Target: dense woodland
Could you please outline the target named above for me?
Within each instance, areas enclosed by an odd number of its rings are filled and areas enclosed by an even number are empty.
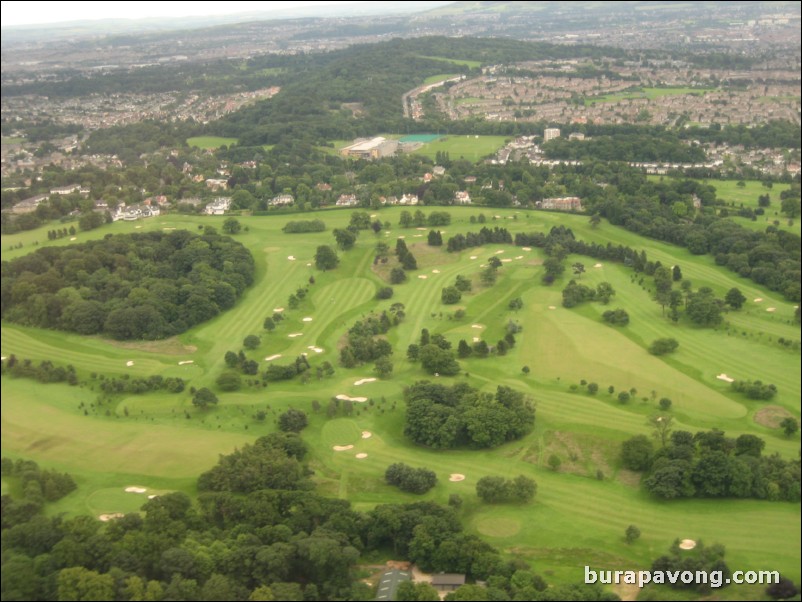
[[[361,580],[355,566],[363,554],[377,551],[411,560],[425,571],[465,573],[469,579],[486,580],[487,586],[469,585],[453,599],[618,600],[597,587],[563,585],[549,588],[545,580],[522,563],[502,561],[498,551],[474,535],[464,534],[457,513],[459,495],[448,508],[431,502],[379,505],[367,513],[354,512],[348,501],[323,497],[311,491],[310,470],[305,462],[307,447],[295,433],[273,433],[228,456],[222,456],[218,465],[200,477],[198,505],[183,493],[165,494],[146,501],[141,513],[131,513],[104,524],[87,515],[74,518],[46,517],[41,513],[42,501],[61,497],[76,487],[69,476],[39,470],[33,462],[2,460],[3,476],[23,485],[24,499],[18,500],[3,494],[2,600],[281,600],[296,601],[373,599],[373,590]]]
[[[158,339],[177,334],[230,308],[253,281],[254,263],[250,252],[231,238],[214,234],[195,235],[184,230],[167,233],[121,234],[70,246],[43,248],[2,265],[2,318],[23,325],[74,331],[82,335],[102,334],[117,339]]]

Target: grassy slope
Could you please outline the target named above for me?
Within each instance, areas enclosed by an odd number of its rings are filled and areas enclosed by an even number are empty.
[[[388,463],[399,461],[435,469],[441,482],[426,498],[445,502],[450,492],[463,494],[465,524],[504,549],[534,562],[538,571],[553,571],[558,579],[577,581],[582,565],[644,567],[678,536],[726,544],[728,562],[733,569],[778,568],[799,581],[800,505],[733,500],[662,503],[646,498],[617,463],[618,443],[634,433],[650,433],[645,419],[655,409],[651,394],[673,398],[677,428],[723,428],[731,435],[755,433],[767,438],[767,450],[793,458],[800,444],[751,421],[761,404],[732,395],[716,373],[777,383],[780,392],[775,401],[799,417],[799,356],[776,345],[776,337],[799,339],[799,328],[791,325],[792,306],[766,291],[676,247],[646,240],[606,224],[593,231],[585,217],[500,210],[501,224],[515,231],[545,231],[560,222],[573,228],[578,238],[642,247],[667,266],[677,263],[695,286],[709,285],[720,294],[737,285],[750,300],[744,310],[726,317],[731,327],[715,331],[670,324],[628,270],[609,262],[597,269],[590,258],[569,257],[586,264],[585,285],[609,280],[618,292],[610,307],[626,307],[633,321],[627,329],[613,329],[599,322],[603,306],[589,305],[567,311],[560,306],[562,282],[549,289],[539,284],[541,253],[510,247],[486,247],[452,255],[425,246],[425,231],[397,229],[399,210],[382,210],[378,217],[394,224],[390,236],[362,233],[356,249],[341,255],[341,267],[325,275],[308,266],[318,244],[331,244],[331,232],[286,236],[280,229],[290,217],[243,218],[248,231],[237,237],[255,253],[258,282],[231,311],[168,342],[124,344],[3,324],[1,353],[75,364],[81,373],[183,375],[194,386],[213,386],[226,350],[238,350],[245,335],[261,332],[262,320],[314,275],[309,297],[249,356],[258,359],[281,353],[285,362],[306,351],[313,364],[326,358],[336,364],[338,341],[348,326],[363,313],[400,301],[406,304],[408,319],[388,335],[396,350],[394,378],[355,387],[355,380],[373,375],[371,366],[337,372],[330,380],[270,384],[269,388],[221,394],[221,406],[204,414],[192,410],[188,393],[123,398],[105,415],[106,408],[82,410],[97,398],[90,389],[3,379],[2,453],[26,457],[77,475],[80,489],[51,508],[51,512],[103,512],[135,510],[144,497],[122,491],[127,485],[194,492],[194,476],[214,463],[217,456],[273,429],[276,414],[291,406],[309,410],[312,398],[325,405],[332,394],[369,395],[377,404],[356,405],[354,416],[329,421],[316,414],[304,436],[313,448],[312,461],[322,492],[351,499],[360,510],[381,502],[420,499],[385,486],[380,479]],[[523,440],[492,451],[435,452],[414,447],[403,438],[402,386],[424,376],[418,366],[406,362],[404,351],[424,327],[456,341],[482,335],[493,345],[510,317],[524,324],[515,349],[504,359],[464,360],[468,382],[491,392],[500,383],[527,390],[537,402],[537,429]],[[373,241],[404,235],[421,267],[390,301],[371,300],[380,279],[371,268]],[[531,506],[480,506],[472,490],[477,479],[485,475],[532,475],[540,484],[536,501]],[[195,218],[169,215],[135,224],[120,222],[80,236],[78,240],[126,231],[180,227],[196,230],[198,224],[222,225],[223,217]],[[440,305],[440,290],[459,274],[474,277],[475,291],[462,299],[468,316],[460,322],[447,318],[454,308]],[[478,288],[478,267],[499,249],[506,261],[498,284],[488,291]],[[4,253],[4,260],[29,251],[34,240],[44,243],[46,228],[1,239],[4,250],[21,241],[25,248]],[[653,358],[643,348],[660,335],[678,338],[680,350],[668,359]],[[444,235],[479,228],[467,219],[480,210],[451,208],[455,220]],[[610,383],[620,390],[637,387],[636,399],[623,406],[605,391]],[[602,385],[596,398],[568,388],[582,378]],[[350,211],[318,214],[330,228],[346,225]],[[644,534],[632,547],[622,543],[627,524],[637,524]],[[551,452],[563,458],[561,473],[552,473],[544,464]],[[507,310],[508,300],[521,295],[525,308],[515,314]],[[251,418],[257,408],[270,410],[263,425]],[[462,483],[447,482],[450,472],[468,475]],[[336,453],[330,447],[350,444],[356,448]],[[320,356],[307,349],[314,344],[326,350]],[[362,440],[362,429],[374,434]]]

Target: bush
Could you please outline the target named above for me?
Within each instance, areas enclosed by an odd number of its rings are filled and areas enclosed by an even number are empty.
[[[404,491],[412,493],[421,494],[425,493],[435,486],[437,482],[436,474],[432,471],[424,468],[420,468],[416,469],[402,463],[396,463],[389,466],[385,473],[385,479],[388,484],[395,486]]]
[[[253,350],[259,347],[261,343],[260,338],[256,335],[248,335],[243,342],[243,346],[247,349]]]
[[[241,388],[241,378],[239,374],[232,370],[227,370],[220,374],[216,380],[216,383],[219,388],[224,391],[234,391]]]
[[[394,292],[392,287],[381,287],[376,294],[376,299],[380,300],[384,300],[392,298]]]
[[[290,409],[280,415],[278,419],[278,425],[280,430],[286,432],[292,432],[297,433],[303,430],[307,426],[308,422],[306,413],[300,410],[294,409]]]
[[[609,310],[604,312],[602,316],[604,321],[610,324],[617,326],[626,326],[629,322],[629,315],[625,310],[621,309],[617,309],[613,310]]]
[[[660,338],[653,341],[649,348],[650,353],[658,356],[673,352],[679,347],[679,342],[672,338]]]

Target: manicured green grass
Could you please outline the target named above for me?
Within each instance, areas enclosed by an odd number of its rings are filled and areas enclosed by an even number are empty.
[[[628,91],[587,98],[585,100],[585,105],[593,105],[599,103],[607,103],[616,102],[629,99],[647,99],[652,100],[667,96],[686,95],[702,95],[713,90],[713,88],[699,88],[679,87],[657,88],[650,88],[646,87],[636,91]]]
[[[506,143],[507,138],[500,136],[468,136],[454,135],[441,138],[412,152],[423,155],[432,159],[436,157],[437,152],[448,152],[452,159],[462,158],[474,162],[494,153]]]
[[[0,143],[3,144],[13,145],[14,144],[20,144],[26,140],[22,137],[14,137],[10,136],[8,137],[3,137],[0,139]]]
[[[454,73],[450,73],[446,74],[438,74],[430,76],[424,79],[423,85],[427,85],[439,82],[441,82],[459,75]]]
[[[149,494],[177,490],[194,495],[196,476],[213,465],[217,457],[275,429],[277,415],[292,406],[310,414],[310,425],[302,435],[309,445],[314,479],[323,494],[346,498],[362,511],[380,503],[425,499],[445,503],[453,492],[465,500],[460,513],[466,526],[509,554],[530,562],[552,582],[578,582],[585,563],[598,568],[645,568],[679,536],[724,544],[731,569],[777,569],[798,582],[800,575],[800,505],[743,500],[687,500],[661,503],[646,496],[619,467],[618,452],[621,441],[635,434],[650,434],[647,419],[662,396],[671,398],[675,429],[721,428],[731,436],[752,432],[766,439],[766,452],[796,458],[800,441],[753,422],[754,413],[766,404],[734,395],[717,374],[775,383],[780,391],[772,403],[799,417],[799,354],[779,346],[777,338],[799,340],[799,327],[792,324],[793,305],[764,289],[678,247],[646,240],[606,223],[593,230],[586,215],[449,207],[454,222],[444,229],[444,238],[480,228],[468,220],[481,212],[512,232],[548,232],[554,225],[568,225],[579,239],[646,249],[650,259],[681,266],[684,277],[721,295],[735,285],[748,297],[744,310],[727,314],[725,325],[715,330],[668,322],[650,295],[651,282],[614,263],[571,255],[565,263],[584,262],[583,285],[611,282],[617,293],[608,308],[623,307],[630,313],[631,325],[622,329],[606,326],[600,317],[606,306],[591,303],[569,310],[560,305],[568,274],[552,287],[541,286],[543,253],[510,246],[488,246],[452,254],[425,245],[426,232],[397,227],[401,208],[376,211],[377,218],[393,224],[389,234],[362,232],[354,250],[340,254],[340,267],[324,274],[310,266],[317,245],[333,243],[331,229],[348,225],[350,210],[319,213],[329,230],[300,236],[283,234],[282,225],[298,216],[240,217],[248,229],[236,237],[252,251],[257,265],[256,284],[226,313],[166,342],[125,343],[3,324],[1,354],[75,365],[84,384],[77,388],[2,377],[2,454],[28,458],[76,476],[79,489],[47,509],[52,515],[134,511]],[[440,382],[465,382],[489,392],[504,384],[527,392],[537,404],[537,424],[531,435],[493,450],[430,450],[412,445],[403,435],[403,386],[428,376],[404,354],[425,327],[453,342],[480,336],[494,346],[511,318],[524,327],[507,357],[461,360],[464,374]],[[261,335],[261,346],[247,355],[266,367],[265,357],[281,353],[280,364],[307,352],[313,367],[326,359],[337,367],[331,378],[277,382],[225,394],[215,388],[226,351],[239,351],[247,334]],[[347,370],[338,365],[338,347],[349,325],[370,311],[386,309],[394,302],[405,303],[407,318],[387,334],[394,349],[392,379],[356,385],[357,380],[376,376],[371,365]],[[203,412],[192,407],[190,391],[121,397],[98,407],[98,384],[92,372],[107,376],[159,374],[186,378],[190,386],[216,389],[220,406]],[[372,265],[375,241],[393,242],[402,235],[421,267],[386,301],[374,301],[375,290],[385,283]],[[531,476],[539,483],[533,504],[490,506],[479,503],[473,488],[482,475]],[[383,483],[384,470],[394,461],[431,468],[438,474],[438,485],[423,497],[404,493]],[[118,222],[77,237],[82,241],[112,233],[223,225],[224,217],[164,216],[135,223]],[[439,293],[460,274],[472,278],[475,290],[462,298],[465,319],[451,319],[455,306],[442,306]],[[5,260],[29,252],[37,239],[40,246],[71,244],[67,241],[47,241],[46,228],[1,238],[4,250],[23,242],[24,248],[2,253]],[[330,398],[338,394],[369,397],[374,403],[354,403],[352,416],[325,417]],[[486,290],[479,285],[479,269],[498,250],[504,261],[497,285]],[[681,345],[673,355],[658,359],[645,350],[653,339],[674,336]],[[263,319],[282,306],[286,318],[272,334],[262,331]],[[606,391],[610,384],[618,391],[637,388],[634,399],[624,406]],[[289,295],[305,285],[310,291],[297,310],[287,309]],[[622,540],[627,525],[636,524],[644,535],[631,547]],[[559,473],[550,471],[545,461],[554,452],[564,461]],[[577,386],[581,378],[601,385],[595,397]],[[510,312],[508,302],[520,295],[524,309]],[[730,590],[728,596],[747,599],[753,590]],[[131,485],[148,487],[148,495],[124,492]],[[447,149],[455,159],[456,142],[478,140],[455,137]],[[467,476],[463,482],[449,482],[452,472]],[[254,419],[257,409],[268,413],[263,423]],[[333,445],[355,447],[334,452]],[[313,414],[313,399],[323,407]]]
[[[238,138],[233,138],[214,136],[199,136],[195,137],[187,138],[187,145],[197,147],[203,149],[216,149],[222,146],[229,146],[238,142]]]
[[[476,68],[481,67],[482,63],[480,61],[459,59],[454,59],[446,57],[432,56],[427,56],[421,55],[420,58],[424,58],[434,60],[450,63],[462,66],[466,66],[470,68]]]

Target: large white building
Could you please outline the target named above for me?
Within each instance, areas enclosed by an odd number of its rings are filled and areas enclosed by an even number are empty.
[[[546,128],[544,131],[544,142],[547,142],[553,139],[560,137],[561,133],[559,128]]]
[[[396,140],[388,139],[381,137],[374,137],[376,138],[358,140],[350,145],[340,149],[341,156],[346,157],[367,159],[369,160],[393,156],[397,151],[399,144]]]

